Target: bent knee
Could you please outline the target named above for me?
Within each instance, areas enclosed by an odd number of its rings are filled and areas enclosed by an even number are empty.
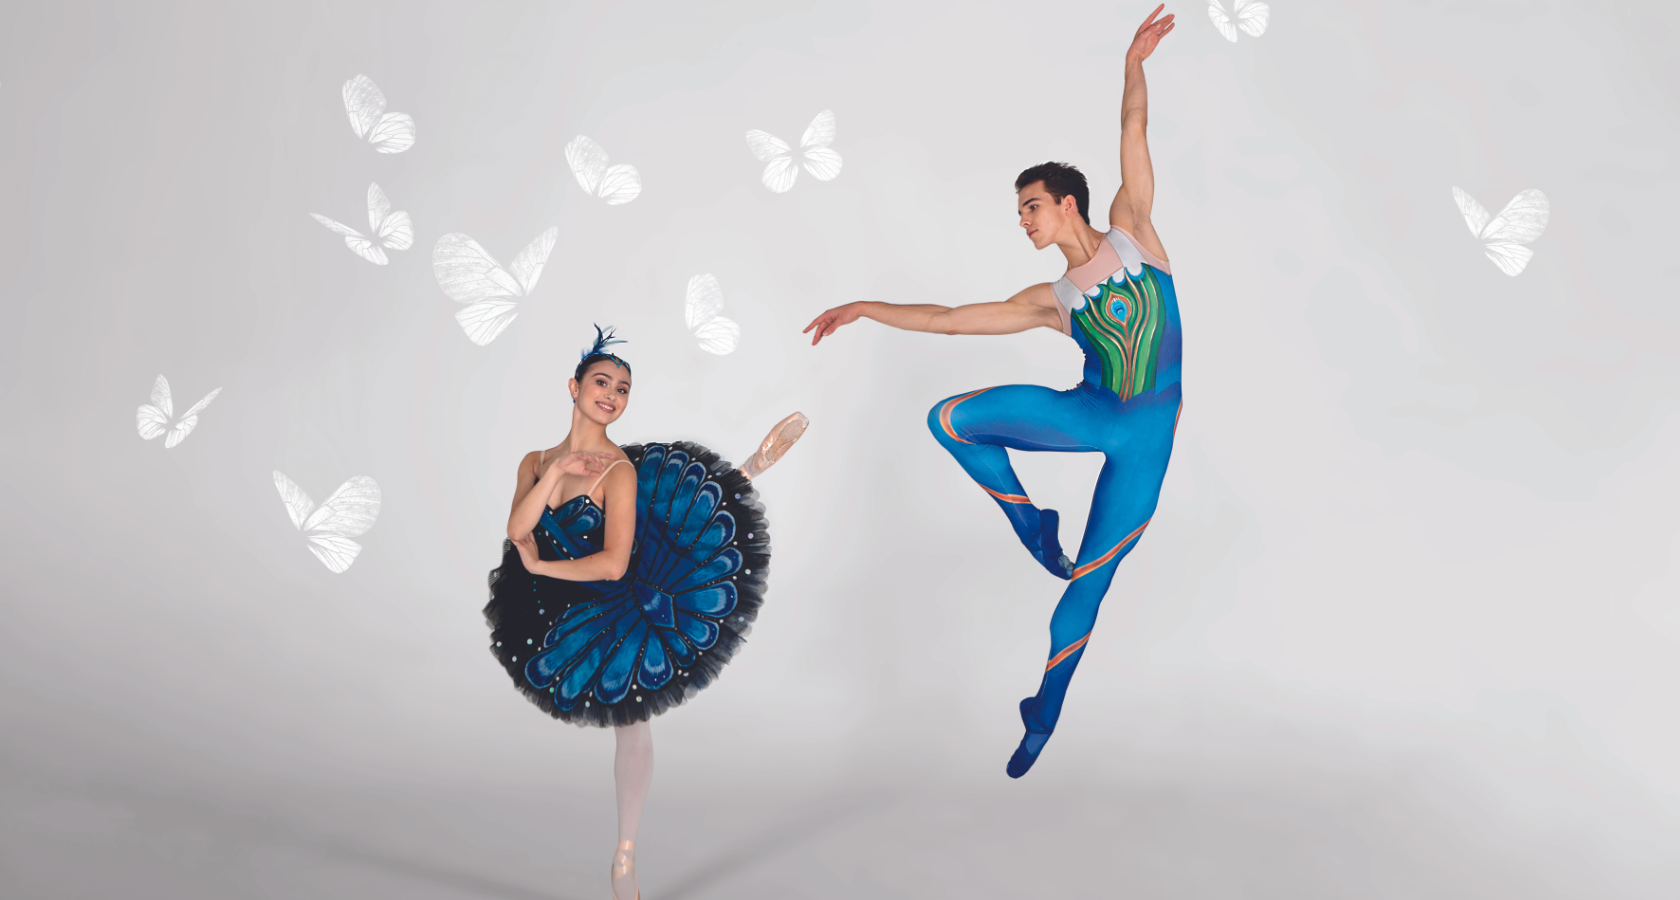
[[[936,403],[929,411],[927,418],[927,426],[935,438],[942,444],[949,446],[954,443],[966,441],[956,435],[954,427],[949,421],[948,406],[952,405],[952,401],[959,399],[960,395]]]

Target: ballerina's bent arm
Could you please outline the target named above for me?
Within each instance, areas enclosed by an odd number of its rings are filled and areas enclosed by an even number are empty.
[[[528,454],[522,463],[508,525],[508,537],[517,547],[527,570],[533,574],[571,581],[608,581],[620,579],[628,567],[636,520],[635,499],[637,486],[634,467],[628,464],[614,466],[611,454],[577,452],[561,456],[548,465],[539,479],[536,475],[537,454]],[[605,515],[604,544],[601,551],[573,560],[544,560],[540,558],[533,533],[560,479],[566,474],[588,475],[602,473],[603,509]]]

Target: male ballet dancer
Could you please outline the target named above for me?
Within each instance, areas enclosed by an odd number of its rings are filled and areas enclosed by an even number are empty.
[[[1122,185],[1109,208],[1109,231],[1100,233],[1089,225],[1089,191],[1084,176],[1073,166],[1052,162],[1026,169],[1016,181],[1019,221],[1036,250],[1056,245],[1067,258],[1068,272],[1056,282],[1036,284],[1003,301],[955,307],[857,302],[826,310],[807,327],[814,344],[862,316],[905,331],[998,336],[1040,327],[1056,328],[1077,342],[1086,355],[1082,382],[1066,392],[1032,384],[991,387],[949,398],[934,406],[927,419],[934,436],[1001,507],[1024,545],[1048,571],[1069,582],[1051,619],[1051,649],[1038,693],[1019,704],[1026,733],[1007,766],[1008,775],[1017,779],[1031,768],[1058,721],[1066,692],[1118,563],[1136,544],[1156,508],[1180,411],[1181,327],[1173,281],[1163,246],[1151,222],[1153,175],[1146,142],[1147,102],[1143,63],[1173,26],[1173,15],[1157,20],[1164,3],[1138,28],[1125,59],[1120,151]],[[1069,562],[1059,546],[1056,511],[1034,507],[1013,471],[1005,448],[1030,451],[1101,452],[1105,456],[1077,559]]]

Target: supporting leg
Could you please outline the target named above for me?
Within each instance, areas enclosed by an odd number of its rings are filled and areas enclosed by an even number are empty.
[[[644,721],[632,725],[615,728],[616,745],[614,765],[615,791],[617,800],[619,845],[614,857],[611,880],[614,900],[636,900],[639,896],[634,867],[634,846],[645,801],[651,784],[653,769],[653,753],[650,722]]]
[[[1069,684],[1091,636],[1097,614],[1121,560],[1136,546],[1155,511],[1171,447],[1171,430],[1165,430],[1163,438],[1129,442],[1120,451],[1110,453],[1097,482],[1092,510],[1073,575],[1052,617],[1050,653],[1037,694],[1022,701],[1020,710],[1026,735],[1007,766],[1008,775],[1018,778],[1030,769],[1057,724]]]

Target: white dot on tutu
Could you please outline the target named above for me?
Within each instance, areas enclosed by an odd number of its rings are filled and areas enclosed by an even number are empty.
[[[639,694],[636,698],[637,703],[638,702],[642,702],[642,698]]]
[[[513,656],[512,659],[512,661],[517,661],[518,656]]]
[[[527,645],[531,645],[534,641],[531,639],[527,639]]]
[[[744,573],[749,575],[752,574],[752,570],[750,569],[746,569]]]
[[[585,706],[586,708],[590,707],[590,703],[587,701],[586,700]]]
[[[501,647],[503,643],[499,641],[495,643],[497,647]]]
[[[754,538],[754,534],[752,533],[748,533],[746,537],[750,540]]]
[[[735,495],[734,493],[734,499],[740,499],[740,494],[736,493]]]

